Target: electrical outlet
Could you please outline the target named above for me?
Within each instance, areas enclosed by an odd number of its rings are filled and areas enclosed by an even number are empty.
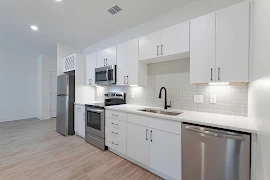
[[[210,103],[212,104],[216,104],[216,100],[217,96],[215,95],[210,95]]]
[[[203,103],[204,100],[203,95],[194,95],[194,102],[197,103]]]

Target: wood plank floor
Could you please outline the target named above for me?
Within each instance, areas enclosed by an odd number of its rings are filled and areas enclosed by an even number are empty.
[[[87,143],[81,138],[77,136],[73,136],[65,137],[57,133],[55,129],[55,119],[45,120],[42,121],[34,119],[30,119],[28,120],[24,120],[0,123],[0,180],[40,180],[44,179],[49,180],[67,180],[72,179],[77,180],[115,180],[155,180],[160,178],[149,172],[108,151],[104,152]]]

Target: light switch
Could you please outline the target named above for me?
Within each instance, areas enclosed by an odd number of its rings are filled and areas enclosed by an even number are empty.
[[[210,95],[210,103],[212,104],[216,104],[216,100],[217,96],[215,95]]]
[[[204,100],[203,95],[194,95],[194,102],[197,103],[203,103]]]

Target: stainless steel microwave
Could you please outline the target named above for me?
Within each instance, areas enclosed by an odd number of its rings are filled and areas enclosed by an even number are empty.
[[[105,85],[116,84],[116,65],[110,65],[112,66],[108,66],[97,68],[95,70],[95,80],[97,85]]]

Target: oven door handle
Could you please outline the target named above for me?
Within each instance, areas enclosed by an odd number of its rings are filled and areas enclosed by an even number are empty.
[[[99,113],[103,113],[104,111],[105,110],[100,110],[87,108],[87,111]]]

